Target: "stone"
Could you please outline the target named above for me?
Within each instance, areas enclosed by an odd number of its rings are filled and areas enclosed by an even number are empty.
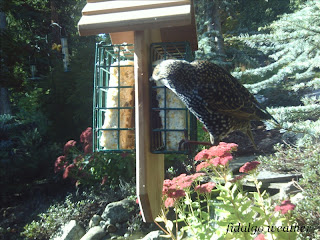
[[[109,203],[106,207],[101,217],[105,220],[107,224],[111,224],[115,225],[118,223],[126,222],[130,217],[130,213],[135,209],[135,201],[126,199],[117,202]]]
[[[75,220],[71,220],[70,222],[63,226],[62,231],[62,236],[56,237],[55,236],[54,240],[80,240],[85,235],[85,231],[83,227],[78,224]]]
[[[156,230],[158,231],[153,231],[149,233],[143,238],[140,240],[165,240],[166,238],[160,236],[165,234],[160,230]]]
[[[259,172],[258,179],[260,181],[264,184],[265,183],[275,183],[279,182],[286,183],[291,180],[294,179],[298,179],[302,177],[302,175],[300,174],[282,173],[277,173],[264,170],[263,170]],[[249,177],[250,179],[250,176]]]
[[[280,189],[280,195],[282,199],[289,199],[290,195],[292,195],[302,190],[298,189],[294,183],[295,182],[290,182],[288,183],[281,188]]]
[[[113,233],[117,231],[117,227],[116,226],[112,224],[108,224],[106,227],[106,231],[110,233]]]
[[[282,141],[288,144],[295,145],[297,144],[298,140],[304,137],[304,134],[302,133],[296,133],[288,131],[286,132],[282,135]]]
[[[98,226],[100,222],[101,218],[99,215],[94,215],[91,219],[89,223],[89,228],[91,228],[95,226]]]
[[[104,237],[106,236],[106,232],[99,226],[95,226],[91,228],[80,240],[100,240]]]
[[[292,203],[297,205],[297,204],[305,198],[301,192],[298,193],[292,197],[290,198],[292,199],[290,199]]]
[[[131,235],[129,233],[125,233],[123,237],[126,238],[127,238]]]
[[[106,230],[107,225],[106,221],[102,220],[99,222],[99,226],[103,229]]]

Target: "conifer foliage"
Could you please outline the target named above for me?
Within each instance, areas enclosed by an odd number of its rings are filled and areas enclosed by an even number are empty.
[[[320,66],[320,13],[319,11],[320,3],[312,0],[306,2],[299,11],[289,14],[285,14],[278,20],[274,22],[269,26],[259,29],[262,31],[268,31],[268,33],[256,34],[251,36],[243,34],[238,38],[250,47],[257,49],[269,56],[271,63],[265,66],[259,68],[248,70],[238,75],[239,77],[245,75],[254,75],[258,78],[261,78],[263,81],[246,86],[255,93],[273,84],[274,85],[280,84],[289,79],[291,83],[290,89],[298,90],[307,86],[303,83],[307,81],[309,86],[319,86],[319,79],[314,79],[315,73]],[[267,77],[272,72],[277,72],[273,76]]]
[[[318,138],[320,135],[320,125],[319,116],[320,112],[319,97],[320,77],[319,79],[320,57],[320,4],[318,1],[308,0],[295,13],[285,14],[268,26],[259,29],[261,33],[252,35],[244,34],[233,38],[241,41],[251,48],[259,51],[269,57],[261,67],[234,72],[233,75],[243,80],[248,79],[255,79],[255,83],[245,85],[254,94],[260,94],[273,93],[273,98],[280,89],[285,90],[288,97],[297,96],[300,106],[292,107],[289,100],[288,104],[278,105],[277,108],[269,109],[271,114],[282,123],[283,128],[290,129],[298,132],[307,133],[300,143],[301,145],[307,140]]]

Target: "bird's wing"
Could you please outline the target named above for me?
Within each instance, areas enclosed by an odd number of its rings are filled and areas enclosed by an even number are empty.
[[[253,120],[266,119],[270,118],[260,106],[254,97],[241,83],[225,70],[213,63],[199,61],[192,64],[197,67],[197,79],[199,88],[195,90],[202,98],[203,104],[209,112],[215,112],[243,119]]]

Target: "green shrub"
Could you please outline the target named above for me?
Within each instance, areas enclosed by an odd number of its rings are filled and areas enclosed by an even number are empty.
[[[69,140],[64,147],[64,155],[59,156],[56,161],[54,168],[56,173],[61,174],[63,178],[68,178],[75,182],[77,186],[81,184],[89,186],[107,184],[110,188],[115,188],[119,187],[120,181],[131,182],[135,175],[135,158],[133,154],[125,153],[117,154],[119,153],[92,152],[92,128],[88,127],[80,136],[80,144],[73,140]],[[82,144],[82,150],[80,150]]]
[[[45,131],[39,122],[27,115],[23,118],[10,115],[0,115],[0,175],[1,183],[5,184],[8,183],[17,183],[31,181],[50,172],[50,167],[51,161],[57,149],[55,144],[49,144],[47,139],[45,136]],[[41,114],[39,114],[39,118],[41,118]],[[41,130],[39,132],[39,125]]]
[[[288,171],[301,173],[303,177],[299,182],[304,199],[300,201],[295,212],[295,216],[300,224],[312,227],[310,233],[302,233],[299,235],[300,239],[313,239],[317,240],[320,239],[320,162],[320,143],[307,144],[302,147],[296,147],[281,145],[277,145],[276,148],[277,152],[270,156],[266,156],[258,158],[264,163],[264,166],[268,166],[271,170],[275,171],[288,172]]]

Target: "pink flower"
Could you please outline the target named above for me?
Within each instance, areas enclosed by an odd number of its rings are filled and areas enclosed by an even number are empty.
[[[261,162],[255,161],[250,161],[252,162],[248,162],[243,165],[239,170],[239,172],[248,173],[253,170],[255,170],[260,163]]]
[[[76,141],[72,140],[70,140],[65,144],[64,149],[64,154],[67,155],[70,149],[74,147],[76,145]]]
[[[165,195],[170,198],[175,198],[177,199],[181,197],[185,196],[185,193],[183,189],[178,185],[177,184],[177,180],[179,180],[179,178],[178,177],[171,180],[168,179],[164,180],[162,194]]]
[[[197,173],[190,175],[191,176],[193,180],[195,180],[200,177],[206,175],[203,173]]]
[[[64,169],[65,167],[66,161],[66,157],[64,156],[59,156],[56,160],[54,166],[54,172],[57,173],[59,171]]]
[[[217,157],[213,159],[210,160],[209,163],[215,166],[222,165],[224,166],[228,164],[233,158],[231,154],[232,153],[227,153],[221,157]]]
[[[76,167],[75,166],[74,164],[69,164],[71,165],[68,165],[65,169],[63,176],[64,179],[68,178],[72,169]]]
[[[231,152],[237,149],[238,144],[230,143],[220,142],[218,146],[214,146],[208,149],[205,149],[200,152],[195,156],[195,160],[198,161],[205,160],[209,160],[213,158],[219,157],[223,157],[228,156],[228,158],[223,160],[222,159],[220,165],[223,161],[224,164],[221,165],[224,165],[230,161]]]
[[[108,177],[106,174],[102,179],[101,185],[103,185],[107,182],[108,178]]]
[[[295,204],[292,204],[290,200],[286,200],[280,203],[282,204],[280,206],[276,206],[275,209],[275,211],[279,211],[283,214],[285,214],[290,210],[294,210],[296,206]]]
[[[80,142],[87,144],[90,143],[90,144],[92,143],[93,133],[91,126],[90,128],[89,126],[86,130],[81,133],[80,138]]]
[[[176,186],[173,187],[177,188],[182,189],[190,187],[192,184],[193,180],[192,176],[186,175],[187,174],[183,174],[179,175],[179,176],[172,179],[172,183]]]
[[[176,199],[168,197],[165,201],[165,203],[164,204],[166,208],[173,207],[176,201]]]
[[[212,190],[216,185],[214,182],[209,182],[201,185],[199,185],[195,187],[195,191],[198,191],[200,193],[210,193]]]
[[[208,153],[208,149],[205,149],[201,151],[195,156],[195,160],[198,161],[200,161],[204,159],[207,159],[209,155]]]
[[[263,235],[262,233],[258,235],[254,240],[266,240],[264,234]]]
[[[233,159],[232,155],[229,153],[228,153],[222,157],[220,157],[220,165],[223,165],[224,166],[228,164],[230,160],[231,161]]]
[[[201,162],[201,163],[197,165],[196,170],[198,172],[205,168],[209,167],[211,165],[209,163],[205,162]]]
[[[173,198],[177,199],[185,196],[186,195],[184,190],[176,189],[174,190],[172,190],[167,193],[167,196]]]
[[[88,143],[84,144],[84,145],[83,149],[85,154],[89,154],[92,153],[92,145]]]
[[[209,158],[216,157],[222,157],[226,155],[228,155],[233,151],[237,150],[237,147],[238,145],[234,143],[230,143],[220,142],[218,146],[214,146],[208,149]]]
[[[167,179],[165,180],[164,180],[163,184],[163,188],[162,193],[163,195],[167,194],[167,193],[172,185],[172,184],[171,180]]]

